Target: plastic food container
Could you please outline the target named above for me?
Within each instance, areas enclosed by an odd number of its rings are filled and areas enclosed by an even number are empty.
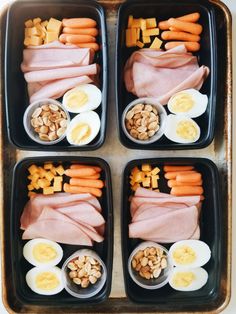
[[[111,286],[113,255],[113,214],[111,177],[109,165],[103,159],[91,157],[65,156],[47,156],[43,157],[35,157],[23,159],[15,165],[12,184],[10,222],[11,264],[8,268],[12,275],[13,287],[15,294],[15,301],[37,306],[52,306],[62,308],[66,304],[71,306],[80,307],[84,304],[87,306],[102,302],[107,299],[110,293]],[[106,183],[103,189],[103,194],[99,201],[103,210],[102,213],[106,222],[104,234],[104,241],[100,243],[94,242],[93,247],[63,244],[59,243],[63,250],[63,258],[57,266],[61,268],[66,259],[70,257],[75,252],[82,249],[90,249],[97,253],[104,262],[107,272],[107,278],[101,289],[94,295],[88,299],[78,299],[69,294],[65,289],[58,294],[46,297],[35,293],[27,286],[25,278],[26,273],[33,267],[23,258],[23,247],[26,241],[22,239],[22,231],[20,228],[20,219],[24,206],[28,200],[27,193],[27,186],[29,182],[27,178],[28,174],[27,170],[30,165],[34,164],[43,166],[44,162],[51,162],[57,165],[61,164],[66,167],[74,163],[93,165],[98,166],[102,168],[101,177]]]
[[[209,1],[204,0],[196,1],[192,0],[188,1],[157,1],[149,0],[145,1],[137,0],[132,1],[128,1],[121,5],[119,10],[118,19],[116,49],[116,102],[119,133],[119,137],[122,144],[128,148],[133,149],[162,150],[185,149],[203,148],[210,144],[214,137],[217,96],[216,98],[218,69],[217,64],[217,49],[215,12],[214,8]],[[205,65],[209,67],[210,73],[199,92],[208,95],[208,104],[206,112],[201,116],[195,119],[201,130],[201,135],[198,141],[194,143],[188,144],[175,143],[171,141],[164,136],[159,140],[153,143],[146,145],[142,145],[133,141],[126,136],[122,127],[122,114],[127,105],[137,97],[131,93],[127,92],[124,82],[124,67],[126,62],[133,52],[139,49],[138,47],[127,48],[125,44],[125,29],[127,28],[128,16],[132,14],[134,18],[156,18],[157,22],[165,20],[171,17],[177,17],[194,12],[199,12],[201,16],[199,22],[203,26],[203,30],[200,43],[201,45],[200,51],[196,53],[199,65]],[[168,114],[170,113],[165,105]]]
[[[221,206],[218,171],[216,165],[208,159],[202,158],[173,158],[157,158],[133,160],[128,163],[125,168],[123,174],[123,185],[121,209],[122,250],[124,278],[126,291],[128,298],[134,302],[150,307],[157,305],[164,309],[175,309],[175,311],[190,311],[196,306],[205,308],[215,300],[220,295],[220,283],[224,265],[222,253],[224,242],[222,235],[222,217],[221,213],[223,209]],[[131,221],[130,208],[130,203],[129,199],[132,192],[130,188],[130,173],[133,168],[144,164],[148,164],[161,168],[159,184],[159,188],[161,192],[169,193],[170,189],[167,185],[167,181],[163,176],[163,165],[194,165],[197,170],[202,174],[205,200],[203,202],[200,217],[201,240],[205,242],[209,245],[212,255],[208,263],[204,266],[209,276],[206,285],[199,290],[190,292],[184,292],[176,291],[168,284],[156,290],[147,290],[137,285],[133,280],[130,275],[128,266],[129,256],[137,246],[145,240],[129,238],[129,231],[128,226]],[[173,243],[164,243],[158,242],[168,250]],[[171,228],[171,226],[166,225],[166,228]]]
[[[135,143],[143,145],[147,145],[155,142],[159,140],[163,135],[167,116],[166,111],[163,106],[156,101],[156,99],[152,98],[140,98],[133,101],[128,105],[127,106],[123,112],[122,117],[122,127],[123,131],[128,138]],[[144,104],[150,104],[155,107],[158,112],[159,116],[160,127],[158,131],[150,138],[146,140],[142,140],[136,139],[130,135],[130,134],[127,129],[125,124],[126,116],[129,110],[130,110],[136,105],[141,103]]]
[[[28,150],[65,151],[85,151],[94,150],[100,147],[104,143],[106,130],[107,117],[107,86],[108,64],[106,34],[106,29],[105,14],[102,6],[95,1],[79,0],[81,1],[71,0],[65,5],[64,1],[56,0],[45,0],[41,2],[36,2],[33,0],[20,0],[12,3],[8,11],[6,25],[5,56],[5,68],[4,72],[5,84],[5,99],[7,128],[9,141],[15,146],[20,149]],[[28,137],[23,125],[23,116],[26,109],[29,104],[27,89],[27,85],[24,79],[24,75],[21,71],[20,66],[23,59],[24,23],[27,20],[35,17],[39,17],[43,20],[53,17],[58,19],[80,17],[87,17],[96,20],[99,33],[97,39],[100,49],[95,55],[94,62],[100,64],[100,73],[99,77],[100,87],[102,94],[102,103],[96,110],[101,120],[101,127],[99,132],[95,139],[90,143],[81,147],[71,145],[65,140],[52,145],[39,144]],[[71,114],[71,119],[76,115]]]
[[[41,107],[46,104],[53,104],[57,106],[65,112],[67,119],[67,126],[66,128],[67,130],[70,120],[70,116],[68,112],[64,106],[59,102],[53,99],[44,99],[40,101],[37,101],[29,105],[26,110],[23,117],[23,122],[25,130],[30,138],[34,141],[40,144],[45,145],[54,145],[58,143],[64,139],[66,135],[66,131],[65,129],[65,131],[62,136],[61,136],[57,139],[53,141],[44,141],[40,139],[38,135],[34,130],[33,126],[31,124],[32,115],[36,109]]]
[[[107,272],[106,267],[104,263],[97,253],[89,249],[83,249],[75,252],[74,254],[67,258],[62,267],[62,277],[66,291],[73,296],[80,299],[88,299],[96,295],[103,287],[107,279]],[[97,260],[101,266],[101,276],[97,281],[95,284],[91,284],[86,288],[81,288],[81,286],[74,284],[72,280],[69,277],[69,271],[70,271],[67,266],[70,261],[79,257],[83,257],[84,256],[88,256]]]
[[[160,245],[157,243],[149,241],[144,241],[139,244],[132,252],[129,257],[128,262],[128,271],[130,276],[135,283],[139,286],[145,289],[152,290],[158,289],[164,286],[169,282],[169,278],[173,267],[173,265],[170,258],[169,259],[168,251],[164,246]],[[162,269],[161,275],[157,278],[155,280],[155,278],[147,280],[147,279],[141,277],[138,272],[133,269],[132,264],[132,260],[137,252],[140,250],[144,250],[149,247],[154,247],[160,249],[164,251],[167,257],[167,266],[163,271]]]

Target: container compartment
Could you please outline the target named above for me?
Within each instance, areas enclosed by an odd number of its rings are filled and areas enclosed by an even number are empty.
[[[208,146],[212,141],[214,137],[216,109],[216,102],[219,96],[217,85],[218,66],[217,59],[217,44],[216,31],[215,12],[214,8],[209,1],[202,0],[200,1],[189,0],[173,1],[170,0],[166,1],[161,0],[155,1],[148,0],[144,2],[139,0],[125,2],[120,8],[118,15],[117,40],[116,45],[116,103],[118,120],[119,136],[121,143],[128,148],[133,149],[161,150],[178,149],[187,149],[202,148]],[[205,65],[209,67],[210,73],[199,92],[208,95],[208,104],[206,112],[198,118],[194,118],[201,130],[201,136],[197,142],[189,144],[185,144],[175,143],[171,141],[164,136],[155,143],[144,145],[135,143],[126,137],[121,126],[121,119],[123,111],[128,104],[135,99],[138,98],[131,93],[127,92],[124,82],[124,67],[126,62],[133,52],[139,49],[138,47],[134,48],[127,48],[125,44],[125,30],[127,27],[128,16],[132,15],[136,18],[156,18],[157,22],[165,20],[171,17],[177,17],[194,12],[199,12],[201,16],[199,22],[203,27],[200,43],[201,47],[198,53],[194,53],[197,55],[199,65]],[[168,113],[167,105],[165,107]]]
[[[70,150],[75,151],[94,150],[100,147],[103,143],[105,139],[106,127],[107,97],[107,77],[108,73],[107,62],[108,64],[107,55],[106,30],[105,14],[102,6],[94,1],[76,0],[69,0],[66,4],[61,0],[45,0],[40,2],[20,0],[15,2],[9,7],[6,24],[5,59],[5,99],[8,137],[11,143],[18,148],[28,150],[66,151]],[[23,58],[24,40],[24,21],[35,17],[39,17],[45,20],[51,17],[60,19],[78,17],[89,17],[97,21],[99,31],[98,42],[101,48],[96,54],[94,62],[100,64],[100,73],[99,78],[102,95],[102,103],[96,111],[99,115],[101,120],[101,127],[99,132],[95,139],[90,143],[84,146],[79,147],[70,145],[66,139],[57,144],[48,146],[39,144],[30,139],[24,129],[23,124],[23,115],[26,108],[29,104],[27,85],[20,67]],[[75,116],[75,114],[71,114],[71,118]]]
[[[48,306],[60,307],[66,305],[75,306],[79,307],[83,304],[91,304],[98,303],[107,299],[110,293],[112,276],[113,240],[113,220],[112,197],[111,177],[109,165],[103,159],[90,157],[63,157],[43,157],[27,158],[17,163],[14,169],[12,188],[10,235],[12,246],[11,255],[11,263],[13,282],[14,292],[18,301],[29,305]],[[78,299],[68,294],[65,289],[61,293],[50,296],[45,296],[34,293],[26,284],[25,275],[33,266],[26,261],[23,256],[23,246],[28,240],[21,240],[22,231],[20,228],[20,218],[24,207],[28,199],[27,194],[27,180],[28,173],[27,168],[32,164],[41,165],[45,162],[51,162],[67,166],[73,163],[77,163],[100,166],[102,169],[101,179],[105,181],[105,185],[102,196],[99,200],[102,208],[102,213],[106,222],[104,237],[104,241],[100,243],[94,242],[93,247],[80,246],[76,245],[60,244],[64,252],[62,261],[58,265],[60,268],[66,259],[76,251],[83,248],[89,248],[95,251],[103,260],[107,268],[107,280],[101,291],[95,296],[88,299]]]
[[[219,296],[220,290],[220,282],[222,274],[223,261],[222,250],[223,241],[221,223],[222,219],[221,214],[220,192],[217,166],[213,162],[207,159],[199,158],[153,158],[147,159],[134,160],[128,163],[123,174],[123,188],[121,218],[122,242],[123,267],[126,292],[128,297],[134,302],[145,305],[150,306],[150,304],[162,307],[167,311],[174,309],[184,311],[203,310],[213,302]],[[161,192],[169,193],[170,189],[167,185],[167,181],[164,177],[163,164],[174,165],[193,165],[202,175],[205,200],[203,202],[200,218],[201,240],[207,243],[211,250],[211,259],[204,267],[207,271],[209,275],[207,284],[199,290],[190,292],[186,292],[176,291],[168,285],[156,290],[147,290],[142,288],[135,284],[128,273],[128,269],[127,265],[129,256],[135,247],[141,242],[146,241],[139,239],[132,239],[128,237],[128,224],[131,222],[129,198],[132,192],[130,188],[129,178],[131,170],[136,166],[140,166],[147,163],[161,168],[159,184]],[[168,249],[172,244],[159,243]],[[166,227],[172,228],[167,225]]]

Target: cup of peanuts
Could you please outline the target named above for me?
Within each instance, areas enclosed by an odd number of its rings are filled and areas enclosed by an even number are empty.
[[[92,250],[88,249],[82,249],[77,251],[67,259],[64,263],[62,267],[62,277],[66,291],[73,296],[77,298],[85,299],[90,298],[98,293],[103,287],[106,281],[107,277],[107,272],[106,267],[104,263],[97,253]]]
[[[145,241],[138,245],[132,252],[129,257],[128,262],[128,271],[133,281],[138,285],[143,288],[151,290],[157,289],[162,287],[169,282],[169,278],[173,268],[173,264],[169,256],[168,251],[166,248],[157,243],[149,241]]]
[[[23,122],[25,130],[29,137],[36,142],[40,144],[47,145],[52,145],[57,143],[63,140],[66,135],[66,131],[70,121],[70,116],[68,112],[64,106],[59,102],[53,99],[41,99],[43,100],[36,101],[28,106],[24,113]]]
[[[155,142],[159,140],[163,136],[164,132],[167,115],[165,108],[154,98],[139,98],[129,103],[123,112],[122,117],[122,128],[126,136],[132,141],[139,144],[150,144]]]

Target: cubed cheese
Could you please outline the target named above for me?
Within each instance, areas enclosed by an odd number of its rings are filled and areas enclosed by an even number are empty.
[[[149,29],[143,30],[143,36],[154,36],[159,35],[159,28],[152,28],[154,29]]]
[[[32,184],[34,188],[34,189],[38,190],[40,187],[38,183],[39,182],[32,182]]]
[[[42,45],[43,41],[44,40],[40,37],[36,36],[32,36],[30,37],[29,38],[29,45],[35,46]]]
[[[140,28],[141,26],[141,19],[133,19],[133,21],[131,27],[132,28]]]
[[[140,28],[137,28],[136,31],[136,40],[138,41],[140,38],[140,32],[141,32]],[[137,43],[136,44],[137,46]]]
[[[38,167],[34,164],[32,164],[28,169],[29,172],[32,176],[33,174],[38,172]]]
[[[142,182],[144,180],[145,176],[145,174],[144,173],[140,171],[141,172],[139,172],[135,174],[134,175],[134,181],[138,183]]]
[[[58,33],[56,32],[46,32],[46,36],[45,41],[46,44],[52,42],[56,40],[58,40]]]
[[[39,187],[42,188],[49,187],[50,186],[50,182],[46,179],[39,179],[38,182]]]
[[[39,173],[34,173],[32,176],[32,180],[31,178],[32,182],[36,182],[39,178]]]
[[[149,48],[154,49],[160,49],[160,48],[162,44],[162,41],[158,38],[156,36]]]
[[[132,47],[136,46],[136,29],[126,29],[126,46],[128,47]]]
[[[142,31],[145,31],[146,29],[146,20],[144,19],[140,19],[140,27]]]
[[[54,175],[51,171],[47,171],[45,174],[45,178],[49,181],[51,182],[53,180],[54,176]]]
[[[26,28],[30,28],[34,26],[33,22],[30,18],[29,20],[25,21],[25,26]]]
[[[43,194],[45,195],[54,194],[54,188],[52,187],[46,187],[44,188],[43,189]]]
[[[59,35],[62,25],[62,22],[54,18],[50,18],[49,22],[48,23],[46,29],[47,27],[47,31],[52,32],[54,32],[58,34]]]
[[[151,179],[151,184],[152,188],[155,188],[153,189],[158,188],[158,177],[156,176],[152,176]]]
[[[54,179],[53,188],[55,192],[59,192],[62,191],[62,177],[55,177]]]
[[[38,170],[40,178],[44,178],[46,173],[45,169],[41,168],[43,167],[38,167]]]
[[[55,169],[57,173],[61,176],[63,175],[65,171],[62,165],[59,166],[55,168]]]
[[[142,48],[144,47],[144,43],[140,42],[142,41],[137,41],[136,44],[137,47]]]
[[[138,167],[137,166],[133,168],[131,172],[133,174],[138,173],[140,171]]]
[[[143,42],[144,44],[149,43],[151,43],[151,40],[149,36],[143,36]]]
[[[30,184],[27,186],[28,190],[29,191],[30,191],[34,190],[34,186],[31,184]]]
[[[140,184],[138,183],[136,183],[132,188],[133,191],[136,191],[139,186],[140,188]]]
[[[41,23],[42,27],[47,27],[48,23],[48,21],[46,20]]]
[[[37,17],[39,18],[34,18],[33,21],[34,26],[35,25],[41,22],[41,18]]]
[[[155,28],[157,25],[156,18],[147,18],[146,21],[146,27],[149,28]]]
[[[128,26],[126,27],[131,28],[133,21],[133,16],[131,15],[129,15],[128,20]]]
[[[152,170],[151,169],[151,174],[154,175],[158,174],[160,172],[160,168],[156,167]]]
[[[142,183],[143,185],[143,187],[150,187],[151,179],[152,178],[148,177],[144,179]]]
[[[49,170],[53,168],[53,164],[51,163],[45,163],[44,165],[44,169],[47,170]]]
[[[151,165],[149,164],[142,164],[142,171],[148,172],[151,171]]]

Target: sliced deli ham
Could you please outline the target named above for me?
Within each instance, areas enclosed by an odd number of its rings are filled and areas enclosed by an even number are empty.
[[[204,81],[209,73],[209,69],[205,66],[199,67],[197,60],[197,58],[190,53],[188,53],[184,45],[173,48],[167,51],[160,51],[149,49],[142,49],[135,51],[127,61],[124,70],[124,78],[126,89],[132,93],[139,97],[153,97],[158,99],[163,105],[167,103],[170,97],[175,93],[182,90],[191,88],[200,89]]]

